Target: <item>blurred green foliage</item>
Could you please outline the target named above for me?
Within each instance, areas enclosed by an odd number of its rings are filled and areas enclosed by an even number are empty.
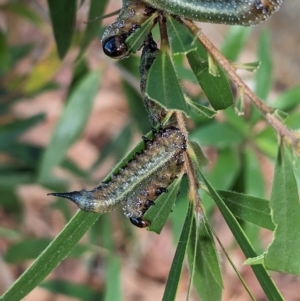
[[[58,201],[53,207],[60,210],[68,224],[55,239],[28,237],[22,229],[22,205],[16,192],[20,185],[36,184],[52,190],[67,190],[69,180],[58,178],[53,172],[54,167],[65,169],[74,177],[84,180],[86,186],[95,184],[92,179],[94,172],[109,155],[120,162],[114,170],[131,158],[136,151],[142,148],[142,142],[121,161],[128,149],[137,128],[145,135],[150,129],[140,95],[123,74],[129,74],[138,82],[138,58],[134,56],[118,63],[124,91],[132,117],[130,123],[125,127],[101,149],[101,154],[89,170],[83,170],[67,157],[67,152],[84,130],[100,85],[103,66],[94,72],[89,66],[85,53],[91,41],[99,37],[103,29],[94,18],[103,14],[107,1],[92,0],[89,4],[88,23],[81,31],[75,27],[77,9],[75,1],[47,1],[57,50],[51,49],[45,57],[37,59],[30,72],[23,76],[17,72],[17,67],[23,60],[34,57],[37,46],[33,43],[10,43],[9,19],[26,21],[42,33],[49,24],[42,11],[36,10],[20,1],[8,2],[0,6],[1,13],[7,18],[8,30],[0,32],[0,212],[15,221],[15,229],[4,226],[0,227],[0,238],[8,242],[9,247],[3,255],[4,262],[17,264],[29,259],[37,259],[0,299],[5,300],[19,300],[41,283],[48,274],[68,255],[74,257],[90,254],[89,263],[97,256],[97,245],[101,245],[106,251],[103,256],[107,261],[107,288],[105,292],[65,281],[45,281],[40,286],[50,291],[85,300],[123,300],[120,285],[120,259],[112,239],[111,220],[106,216],[100,216],[79,212],[70,220],[71,213],[65,202]],[[300,173],[293,170],[293,161],[284,145],[279,146],[276,135],[259,112],[248,104],[249,112],[242,117],[237,115],[233,104],[236,94],[224,71],[217,64],[218,76],[212,76],[209,71],[209,59],[206,51],[199,42],[189,47],[180,47],[189,41],[193,43],[193,37],[177,34],[181,25],[169,16],[168,25],[172,39],[171,50],[176,57],[164,52],[149,76],[149,89],[152,98],[169,108],[178,108],[190,116],[192,125],[189,130],[189,138],[193,140],[194,164],[197,168],[200,185],[208,194],[201,194],[207,216],[193,214],[194,208],[188,198],[188,185],[184,179],[171,217],[174,239],[178,244],[164,295],[163,300],[175,300],[184,261],[187,253],[191,272],[191,280],[202,300],[221,300],[222,281],[218,256],[213,238],[214,233],[209,221],[217,204],[237,242],[247,257],[255,257],[263,251],[257,226],[272,230],[276,227],[276,241],[269,247],[265,262],[260,256],[252,267],[269,300],[279,300],[283,299],[264,268],[300,275],[299,261],[299,201],[297,185],[300,180]],[[65,98],[63,111],[55,128],[48,146],[43,147],[19,141],[22,134],[46,120],[42,114],[21,118],[14,113],[13,106],[27,99],[63,88],[56,82],[51,82],[62,63],[57,57],[64,58],[70,49],[78,52]],[[264,31],[260,38],[257,53],[261,66],[255,76],[255,92],[268,104],[289,114],[285,122],[291,129],[300,130],[299,94],[300,86],[294,87],[275,98],[269,96],[272,85],[272,67],[268,32]],[[250,32],[249,28],[232,27],[229,31],[222,49],[224,56],[236,62]],[[272,189],[271,206],[266,198],[269,194],[262,168],[262,158],[276,162],[276,170]],[[171,192],[160,199],[160,205],[151,208],[154,221],[159,211],[164,220],[169,214],[177,191],[175,187]],[[217,155],[213,167],[206,165],[201,148],[214,150]],[[202,88],[192,95],[182,89],[181,80],[189,80]],[[129,241],[135,239],[127,220],[120,217],[121,228]],[[274,248],[289,252],[290,261],[274,255]],[[78,240],[90,229],[88,242],[77,245]],[[222,118],[212,118],[216,110],[222,110]],[[184,55],[186,55],[192,71],[185,66]]]

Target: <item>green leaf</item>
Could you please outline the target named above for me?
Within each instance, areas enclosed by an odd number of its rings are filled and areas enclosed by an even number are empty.
[[[180,237],[176,250],[172,263],[172,265],[169,273],[167,282],[165,288],[164,295],[162,300],[164,301],[175,300],[177,291],[179,284],[185,257],[186,252],[190,235],[193,218],[193,209],[194,207],[192,202],[189,202],[188,212],[187,213]]]
[[[51,240],[47,238],[43,238],[33,239],[27,238],[27,239],[14,244],[9,247],[4,256],[4,260],[9,263],[18,263],[30,259],[34,259],[38,257],[42,251],[46,249],[49,244],[50,244]],[[77,245],[72,250],[70,254],[71,257],[79,257],[83,253],[89,249],[83,245]]]
[[[7,262],[12,263],[18,263],[28,259],[32,259],[38,257],[38,256],[49,244],[51,240],[47,238],[42,238],[34,239],[27,238],[27,239],[12,245],[8,248],[4,256],[4,260]]]
[[[150,207],[147,211],[144,216],[145,219],[150,221],[151,223],[148,229],[151,231],[155,232],[159,234],[164,226],[170,213],[171,212],[179,190],[180,184],[182,179],[182,175],[176,179],[170,186],[167,193],[161,194],[155,202],[155,205]]]
[[[97,18],[102,15],[103,15],[104,10],[108,2],[108,0],[100,0],[102,1],[96,0],[91,0],[90,3],[88,18],[88,22],[86,28],[83,38],[83,39],[80,45],[80,52],[78,57],[80,57],[86,49],[90,43],[98,34],[100,26],[99,27],[99,22],[95,20]]]
[[[142,133],[149,131],[150,127],[150,123],[149,118],[145,118],[146,115],[147,117],[147,112],[143,104],[143,101],[140,94],[130,85],[124,81],[123,82],[123,89],[125,93],[128,104],[133,118],[136,122],[139,128]]]
[[[243,137],[239,133],[232,129],[232,127],[226,123],[220,123],[212,122],[197,129],[190,134],[191,139],[198,141],[202,146],[214,146],[218,148],[233,147],[239,145],[243,141]]]
[[[196,49],[195,40],[195,38],[187,27],[178,22],[175,18],[169,15],[167,15],[167,23],[168,37],[170,45],[172,51],[172,55],[185,54],[189,53],[191,51]]]
[[[194,286],[202,301],[214,301],[221,300],[222,292],[222,279],[219,265],[219,261],[212,236],[210,231],[206,224],[205,218],[197,216],[193,220],[192,228],[188,248],[188,260]]]
[[[198,253],[202,253],[202,258],[206,263],[214,279],[219,286],[223,289],[223,284],[219,258],[212,232],[211,231],[209,222],[206,217],[204,218],[196,216],[196,226],[199,227],[198,232],[199,236],[197,249]],[[198,222],[197,220],[198,217]]]
[[[9,49],[7,43],[5,34],[0,29],[0,75],[1,75],[8,71],[10,64],[11,57],[10,56]]]
[[[108,265],[107,278],[106,276],[107,281],[105,294],[104,299],[104,301],[110,301],[114,300],[115,301],[120,301],[124,299],[122,299],[121,286],[120,275],[121,267],[121,263],[119,258],[114,256],[109,259]]]
[[[39,256],[34,262],[13,284],[0,298],[1,301],[21,300],[25,296],[32,290],[56,267],[69,253],[85,233],[93,224],[98,219],[99,215],[97,214],[89,214],[82,211],[79,211],[65,227],[60,233]]]
[[[199,166],[204,166],[208,164],[208,160],[204,153],[203,152],[201,147],[196,141],[190,140],[188,142],[188,147],[192,148],[193,151],[197,161],[198,161]]]
[[[147,36],[155,25],[154,20],[156,17],[157,19],[157,14],[153,14],[150,18],[143,23],[140,28],[136,29],[126,40],[125,42],[127,46],[129,53],[135,53],[139,50],[140,50]]]
[[[112,141],[108,141],[101,150],[101,152],[100,156],[90,169],[90,173],[97,169],[100,164],[109,156],[113,156],[116,160],[117,161],[123,157],[125,152],[129,145],[132,140],[132,129],[130,124],[127,125],[121,130],[116,137],[114,137]]]
[[[255,81],[256,83],[255,92],[257,96],[264,100],[266,100],[267,97],[269,93],[271,87],[272,77],[272,63],[271,58],[272,56],[270,52],[270,38],[268,32],[264,31],[261,35],[259,39],[258,57],[261,62],[262,62],[260,67],[256,73],[256,77]]]
[[[229,191],[218,191],[219,196],[220,195],[230,211],[237,217],[241,219],[259,226],[270,230],[274,230],[274,225],[272,221],[271,216],[269,204],[270,202],[264,199],[254,197],[247,195]]]
[[[251,29],[250,27],[235,26],[231,26],[229,29],[227,34],[225,38],[224,37],[224,42],[222,46],[222,50],[221,51],[227,59],[233,62],[236,61],[241,51],[248,39]]]
[[[35,175],[34,171],[26,170],[20,170],[18,171],[7,171],[5,174],[5,176],[0,177],[0,185],[3,187],[14,187],[15,190],[17,185],[33,183],[35,182]]]
[[[286,111],[289,111],[293,109],[297,106],[299,105],[300,93],[300,86],[296,86],[280,94],[280,96],[274,101],[276,102],[272,102],[272,106],[278,109]]]
[[[29,144],[16,142],[17,143],[12,143],[4,146],[0,144],[0,151],[8,154],[12,157],[26,165],[26,167],[28,167],[36,169],[37,166],[39,162],[40,157],[42,153],[43,149],[39,147],[35,146]]]
[[[197,47],[197,51],[192,51],[187,54],[188,61],[200,85],[208,99],[212,107],[216,110],[221,110],[225,109],[233,104],[233,96],[231,88],[225,72],[218,64],[217,67],[217,71],[220,76],[214,76],[209,73],[208,55],[204,47],[197,41],[196,43]]]
[[[44,114],[39,114],[29,118],[15,121],[9,124],[1,125],[0,132],[0,148],[2,149],[7,148],[8,144],[13,143],[15,143],[16,139],[27,130],[29,129],[38,123],[44,120]]]
[[[61,279],[57,280],[49,280],[42,283],[39,286],[53,293],[58,294],[63,294],[69,297],[77,298],[77,299],[81,300],[98,301],[103,299],[102,293],[94,290],[89,287],[90,286],[70,282]]]
[[[251,131],[250,127],[247,123],[245,119],[240,117],[238,115],[233,107],[231,107],[227,109],[223,111],[223,112],[226,117],[226,124],[228,124],[234,131],[238,133],[243,137],[247,139],[250,139],[251,137]]]
[[[188,208],[189,203],[188,199],[188,195],[189,185],[187,177],[183,177],[183,178],[180,185],[180,189],[172,212],[170,215],[170,220],[172,229],[172,233],[174,245],[178,244],[179,240],[182,230]]]
[[[74,33],[76,12],[76,5],[77,1],[73,0],[62,0],[58,1],[54,0],[47,0],[48,3],[52,26],[55,39],[60,59],[63,59],[67,52],[71,44],[73,33]]]
[[[261,168],[261,163],[258,159],[256,154],[252,149],[248,148],[246,148],[243,152],[243,164],[244,177],[245,193],[250,195],[253,196],[260,197],[264,197],[265,195],[265,185],[263,176]]]
[[[65,157],[70,146],[72,145],[83,130],[91,111],[94,99],[98,89],[99,79],[99,72],[93,72],[84,77],[82,81],[77,86],[73,91],[67,101],[67,104],[54,131],[48,147],[43,155],[38,177],[40,183],[46,182],[47,178],[48,178],[53,167],[59,165]]]
[[[276,227],[275,229],[274,238],[265,255],[265,264],[268,269],[300,275],[300,259],[299,255],[300,245],[300,232],[297,226],[299,224],[300,216],[299,194],[296,181],[293,170],[292,162],[287,147],[282,144],[279,149],[275,168],[271,199],[271,209],[273,221]]]
[[[236,63],[232,65],[237,69],[244,70],[246,70],[250,72],[256,72],[259,68],[261,64],[261,62],[257,61],[256,62],[240,63]]]
[[[41,26],[41,18],[27,3],[17,2],[7,2],[3,7],[1,4],[1,8],[5,10],[8,10],[13,13],[27,20],[37,27]]]
[[[0,236],[1,238],[5,238],[9,240],[13,240],[20,239],[21,236],[19,232],[6,228],[0,227]]]
[[[5,213],[13,215],[15,218],[16,216],[20,222],[23,215],[22,214],[22,209],[23,209],[16,193],[17,190],[16,187],[7,188],[7,187],[0,185],[1,196],[0,201],[1,208],[3,208]],[[3,178],[2,174],[0,178]]]
[[[254,139],[255,144],[258,149],[259,149],[268,156],[273,159],[277,158],[276,157],[276,152],[278,145],[278,140],[275,134],[273,129],[269,127],[267,127],[257,135]]]
[[[254,258],[250,258],[245,261],[244,264],[251,265],[264,264],[264,256],[263,254]]]
[[[189,106],[192,111],[199,115],[204,116],[208,118],[213,118],[214,116],[217,112],[214,110],[206,106],[200,104],[193,101],[188,98],[186,98],[186,100]]]
[[[201,177],[208,190],[210,195],[213,199],[218,207],[231,231],[246,257],[246,258],[250,258],[258,256],[257,255],[245,234],[239,223],[225,204],[220,196],[214,189],[207,180],[202,174],[200,170],[198,171]],[[251,267],[257,278],[269,301],[270,300],[284,300],[279,291],[263,266],[264,265],[256,265]]]
[[[189,116],[189,110],[186,103],[184,95],[180,86],[178,80],[174,66],[170,56],[167,51],[160,51],[152,65],[149,72],[147,84],[146,89],[146,95],[151,99],[157,102],[167,109],[173,109],[180,110],[184,112]]]

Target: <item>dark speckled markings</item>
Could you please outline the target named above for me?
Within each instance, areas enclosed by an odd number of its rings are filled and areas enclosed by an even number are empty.
[[[143,0],[147,3],[157,9],[166,11],[171,14],[177,15],[181,17],[197,21],[215,23],[246,26],[255,25],[270,18],[271,15],[279,9],[283,1],[284,0],[187,0]]]
[[[144,220],[142,216],[153,203],[160,194],[167,191],[168,186],[175,180],[182,170],[184,160],[183,155],[186,150],[186,139],[179,129],[172,127],[153,132],[153,140],[144,139],[145,143],[145,149],[140,153],[136,153],[134,159],[128,162],[127,165],[119,170],[118,174],[112,176],[109,182],[103,182],[97,187],[89,191],[84,190],[64,193],[50,193],[49,195],[57,196],[69,199],[76,203],[80,209],[88,212],[103,213],[114,210],[118,205],[123,204],[124,213],[131,221],[135,225],[141,227],[145,227],[149,225],[148,221]]]
[[[123,4],[119,15],[115,21],[106,30],[102,38],[102,45],[105,54],[112,58],[118,59],[123,58],[130,54],[124,41],[138,28],[157,10],[165,11],[180,17],[198,21],[223,24],[248,26],[255,25],[270,18],[270,16],[280,8],[283,0],[145,0],[141,1],[137,0],[123,0]]]

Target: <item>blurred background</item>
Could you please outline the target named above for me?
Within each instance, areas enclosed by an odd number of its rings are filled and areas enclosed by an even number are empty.
[[[14,282],[64,226],[77,210],[76,206],[65,200],[47,196],[48,192],[55,191],[89,189],[95,186],[111,169],[140,139],[151,127],[144,113],[140,113],[141,101],[138,91],[138,56],[117,63],[103,55],[100,39],[103,29],[99,26],[98,38],[94,39],[86,50],[83,62],[75,63],[78,55],[83,32],[88,22],[88,2],[84,2],[77,11],[76,30],[72,45],[66,57],[62,61],[58,58],[46,1],[2,1],[0,3],[0,294]],[[47,277],[45,283],[30,293],[24,300],[102,300],[105,289],[107,275],[106,257],[111,247],[119,255],[121,266],[121,284],[124,300],[161,300],[184,216],[180,216],[181,208],[185,208],[183,187],[176,207],[161,235],[135,228],[124,218],[121,208],[102,217],[82,240],[79,248]],[[237,61],[248,62],[257,61],[258,42],[262,32],[268,31],[273,70],[271,88],[268,98],[270,104],[283,92],[297,87],[298,103],[300,98],[299,86],[300,82],[300,21],[300,2],[296,0],[284,1],[280,10],[268,21],[252,29]],[[86,113],[86,123],[82,120],[82,131],[67,152],[67,156],[51,171],[52,177],[42,177],[41,163],[46,150],[53,141],[51,137],[66,104],[71,97],[69,93],[76,84],[76,78],[88,69],[97,71],[101,75],[95,86],[95,98],[86,102],[91,111]],[[240,272],[258,300],[266,300],[263,293],[250,268],[242,265],[244,256],[234,243],[232,236],[217,211],[212,208],[211,215],[218,234]],[[225,258],[222,262],[225,287],[222,300],[251,300]],[[299,293],[300,279],[294,276],[272,273],[276,283],[287,300],[300,300]],[[203,31],[220,49],[226,40],[228,26],[208,24],[200,24]],[[271,159],[266,159],[258,152],[258,160],[262,167],[263,191],[261,197],[268,197],[273,173],[273,163]],[[211,161],[207,168],[207,174],[212,173],[220,153],[214,145],[207,145],[204,150]],[[176,300],[185,300],[189,282],[189,274],[186,266]],[[260,231],[256,242],[259,252],[272,240],[271,231]],[[255,89],[255,74],[240,72],[246,82]],[[109,1],[104,14],[120,9],[120,1]],[[221,176],[215,184],[224,190],[232,187],[234,183],[228,183],[228,187],[222,187],[222,180]],[[103,19],[103,26],[109,25],[115,18]],[[74,112],[73,119],[84,109],[79,106]],[[233,168],[232,173],[232,178],[236,178],[239,172]],[[192,84],[186,83],[185,88],[196,89]],[[190,300],[199,300],[194,291]],[[187,124],[193,130],[196,125],[192,121]],[[52,155],[55,160],[55,149]]]

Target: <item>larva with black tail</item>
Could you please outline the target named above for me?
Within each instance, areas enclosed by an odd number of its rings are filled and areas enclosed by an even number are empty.
[[[183,156],[187,146],[186,139],[179,129],[173,127],[169,127],[153,132],[153,140],[149,140],[145,137],[145,149],[140,153],[136,153],[134,159],[128,162],[127,165],[119,170],[118,174],[112,175],[110,181],[100,183],[100,185],[90,191],[85,190],[62,193],[53,193],[47,194],[69,199],[75,203],[81,209],[88,212],[105,213],[113,210],[121,204],[124,206],[125,215],[130,218],[133,224],[140,227],[145,227],[150,224],[141,217],[152,203],[153,203],[160,193],[164,192],[182,170],[184,161]]]
[[[203,22],[215,23],[233,25],[249,26],[258,24],[270,18],[272,14],[278,10],[283,2],[283,0],[187,0],[142,0],[157,9],[162,10],[180,17]]]

